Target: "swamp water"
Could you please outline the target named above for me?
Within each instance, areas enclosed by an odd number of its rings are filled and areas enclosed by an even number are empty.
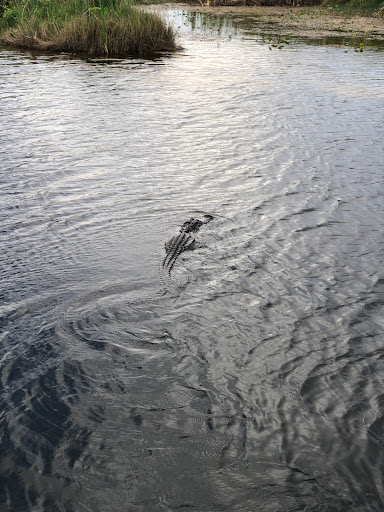
[[[191,31],[191,14],[169,13],[180,27],[182,52],[152,61],[122,61],[103,66],[67,56],[44,56],[4,49],[0,52],[0,109],[1,379],[0,512],[152,512],[163,511],[316,512],[382,512],[384,505],[384,262],[383,223],[384,53],[292,43],[281,50],[220,22],[220,29]],[[206,220],[193,235],[194,249],[177,253],[171,269],[162,268],[165,246],[191,218]]]

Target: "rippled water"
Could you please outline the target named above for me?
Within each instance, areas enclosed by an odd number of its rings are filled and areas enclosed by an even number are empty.
[[[67,56],[49,57],[3,49],[0,53],[1,263],[1,450],[0,511],[66,512],[143,511],[335,512],[380,511],[384,510],[384,294],[383,227],[384,53],[292,43],[279,50],[256,37],[220,32],[219,37],[192,35],[181,15],[183,52],[151,61],[123,61],[103,66]],[[214,217],[194,232],[195,250],[180,251],[170,272],[163,268],[164,244],[178,235],[185,221]]]

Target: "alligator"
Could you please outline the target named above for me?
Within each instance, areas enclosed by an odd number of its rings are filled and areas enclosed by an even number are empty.
[[[202,225],[206,224],[212,220],[213,216],[205,214],[202,220],[192,217],[181,226],[180,233],[167,242],[165,244],[166,255],[162,263],[162,267],[167,270],[169,275],[177,259],[182,252],[189,250],[194,250],[196,247],[196,240],[192,233],[198,232]]]

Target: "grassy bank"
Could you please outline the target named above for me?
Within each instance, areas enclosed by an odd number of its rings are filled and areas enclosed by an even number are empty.
[[[170,51],[176,48],[173,30],[157,14],[146,12],[133,6],[131,0],[10,0],[4,5],[4,0],[0,0],[3,4],[2,15],[0,22],[0,42],[7,45],[31,49],[83,53],[96,56],[108,55],[112,56],[137,55],[142,56],[158,51]]]

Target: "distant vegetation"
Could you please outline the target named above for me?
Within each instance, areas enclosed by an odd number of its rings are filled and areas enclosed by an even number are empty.
[[[346,7],[361,10],[377,10],[384,5],[384,0],[255,0],[252,2],[256,5],[271,6],[329,6],[338,8],[339,7]]]
[[[336,9],[345,10],[345,9],[350,10],[377,12],[380,8],[384,6],[384,0],[246,0],[246,3],[263,6],[317,6],[332,7]]]
[[[320,5],[332,7],[334,10],[345,11],[356,11],[362,14],[373,14],[381,12],[384,10],[384,0],[323,0]]]
[[[356,8],[369,9],[378,9],[384,4],[383,0],[322,0],[322,5],[329,6],[347,6]]]
[[[88,55],[147,55],[153,52],[174,50],[176,46],[174,33],[157,14],[144,11],[133,6],[131,0],[0,0],[0,43],[31,49],[84,53]]]

